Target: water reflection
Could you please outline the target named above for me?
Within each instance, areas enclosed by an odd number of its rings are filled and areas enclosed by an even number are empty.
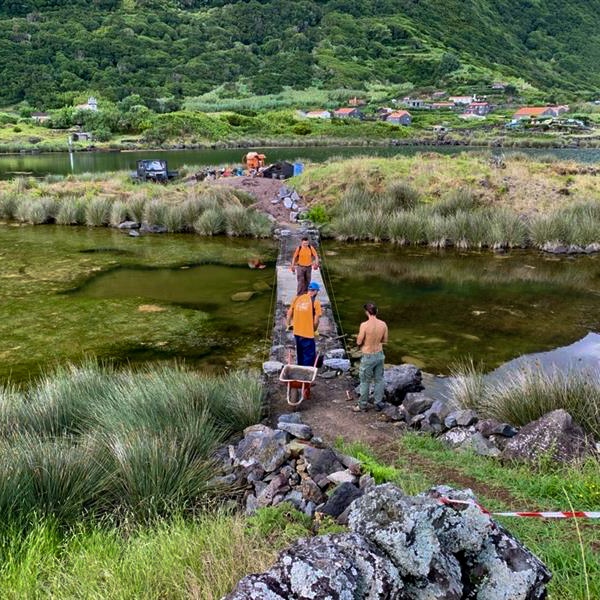
[[[418,249],[397,249],[371,244],[348,246],[329,244],[324,248],[325,262],[333,282],[336,303],[344,331],[355,332],[363,316],[361,306],[368,299],[379,304],[382,318],[387,321],[390,329],[390,341],[386,354],[390,362],[412,362],[431,372],[448,373],[452,362],[469,355],[490,369],[523,354],[548,350],[569,344],[600,328],[600,257],[592,256],[574,258],[546,256],[535,252],[516,251],[508,254],[443,252],[434,252]]]
[[[168,158],[170,168],[177,169],[184,165],[200,165],[240,164],[244,149],[217,149],[158,151],[151,150],[128,152],[58,152],[54,153],[5,155],[0,156],[0,179],[12,178],[17,174],[28,174],[39,177],[49,174],[94,173],[133,170],[138,159],[157,157]],[[399,156],[412,156],[420,152],[434,152],[452,155],[467,152],[485,153],[490,154],[495,149],[484,147],[444,146],[440,147],[418,146],[396,147],[392,146],[368,147],[317,146],[319,147],[300,147],[252,148],[267,154],[270,163],[281,160],[322,162],[334,158],[346,158],[365,155],[386,157]],[[514,152],[534,157],[552,155],[561,160],[570,160],[583,163],[593,163],[600,160],[600,149],[570,148],[533,149],[523,148],[521,149],[504,149],[503,153],[508,157]]]

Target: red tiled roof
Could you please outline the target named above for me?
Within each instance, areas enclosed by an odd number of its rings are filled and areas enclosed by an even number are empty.
[[[534,116],[541,115],[550,109],[550,107],[545,106],[543,107],[523,107],[518,110],[514,115],[525,116]]]
[[[335,111],[335,112],[339,114],[349,114],[355,111],[357,109],[355,108],[340,108]]]
[[[393,118],[400,118],[406,115],[411,116],[409,112],[404,110],[400,110],[402,111],[395,111],[391,113],[388,115],[388,119]]]

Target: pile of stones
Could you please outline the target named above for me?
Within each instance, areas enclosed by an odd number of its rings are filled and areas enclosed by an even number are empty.
[[[540,600],[546,597],[546,584],[552,575],[541,561],[475,505],[473,494],[468,490],[460,491],[445,487],[437,487],[417,496],[407,496],[393,484],[370,486],[348,508],[349,532],[302,539],[281,553],[270,571],[245,577],[225,600],[323,600],[327,599],[378,600],[415,600],[476,598],[480,600],[505,600],[509,599]]]
[[[282,203],[284,207],[290,211],[290,221],[294,221],[297,219],[299,212],[303,210],[300,205],[301,201],[300,195],[294,190],[286,186],[282,186],[279,190],[277,196],[271,200],[272,205]]]
[[[470,450],[479,455],[497,457],[503,460],[514,460],[528,462],[535,461],[537,457],[545,456],[556,462],[569,462],[580,459],[597,451],[595,443],[565,410],[556,410],[549,413],[519,429],[507,423],[489,419],[480,419],[475,411],[469,409],[461,410],[454,409],[448,401],[439,399],[435,400],[423,392],[406,394],[400,403],[387,403],[382,412],[382,418],[396,422],[400,425],[436,436],[450,447],[461,450]]]
[[[287,502],[311,517],[318,511],[344,522],[343,514],[352,500],[360,496],[367,487],[374,484],[372,477],[362,474],[360,462],[327,446],[321,439],[314,436],[311,427],[303,423],[299,413],[281,414],[276,429],[260,424],[251,426],[244,430],[244,436],[239,442],[222,449],[218,454],[222,463],[223,474],[217,482],[242,489],[246,513],[251,515],[259,508]]]

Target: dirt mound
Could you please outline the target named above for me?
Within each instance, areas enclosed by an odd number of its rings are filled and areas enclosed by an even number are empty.
[[[251,206],[259,211],[273,216],[278,224],[289,226],[289,218],[290,210],[285,208],[281,201],[274,205],[271,201],[277,198],[280,188],[286,185],[284,181],[259,177],[238,176],[240,177],[225,177],[215,180],[211,180],[204,182],[210,185],[214,185],[224,187],[230,187],[241,190],[255,197],[257,202]]]

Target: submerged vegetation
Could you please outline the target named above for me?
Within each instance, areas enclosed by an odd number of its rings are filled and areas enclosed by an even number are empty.
[[[3,225],[0,229],[0,255],[2,259],[2,285],[0,291],[0,306],[4,317],[0,323],[0,378],[23,385],[31,378],[57,364],[80,361],[90,356],[120,364],[137,364],[147,361],[185,360],[188,365],[209,365],[214,369],[225,369],[231,360],[242,366],[255,366],[265,350],[263,337],[267,320],[273,274],[272,269],[250,270],[247,265],[249,257],[258,257],[269,266],[276,257],[276,247],[271,240],[200,237],[192,235],[144,235],[134,238],[119,230],[106,227],[13,226]],[[254,291],[251,301],[234,304],[229,298],[235,293],[254,289],[260,283],[261,291]]]

